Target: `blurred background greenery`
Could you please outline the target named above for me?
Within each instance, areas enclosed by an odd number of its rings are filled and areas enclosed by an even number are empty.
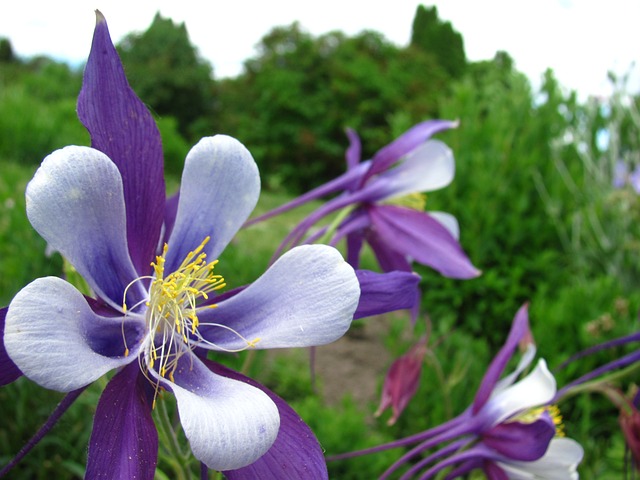
[[[438,136],[454,150],[457,171],[453,185],[428,195],[427,209],[452,212],[460,221],[462,245],[483,276],[467,282],[448,280],[422,267],[425,314],[431,329],[431,348],[418,394],[395,426],[385,426],[386,417],[373,419],[377,399],[361,402],[348,395],[328,401],[322,396],[323,378],[313,389],[304,351],[300,357],[259,354],[250,364],[249,373],[287,399],[310,425],[329,454],[365,447],[417,432],[460,412],[468,405],[488,363],[505,338],[513,316],[522,303],[529,300],[532,328],[540,353],[552,367],[583,348],[637,330],[640,235],[640,199],[632,184],[615,178],[616,166],[622,161],[629,172],[640,165],[638,98],[626,90],[625,78],[610,78],[616,90],[612,98],[579,100],[574,93],[565,91],[549,70],[539,91],[534,90],[506,52],[499,52],[492,61],[467,62],[462,36],[432,8],[418,7],[409,46],[397,47],[372,30],[351,37],[339,32],[312,37],[298,24],[275,28],[264,37],[240,76],[217,81],[188,39],[186,27],[158,15],[146,33],[128,35],[118,46],[131,84],[157,118],[163,138],[168,185],[177,185],[186,151],[202,136],[221,132],[237,137],[251,150],[261,170],[264,191],[257,211],[263,212],[344,172],[345,127],[355,128],[362,136],[365,159],[413,124],[429,118],[460,119],[460,128]],[[61,274],[61,258],[45,255],[45,243],[31,228],[24,213],[24,187],[45,155],[67,144],[89,145],[88,135],[76,119],[75,104],[83,72],[47,58],[15,58],[9,40],[0,40],[0,304],[5,306],[22,286],[40,276]],[[619,478],[624,467],[624,446],[615,409],[600,397],[586,395],[561,405],[567,434],[584,444],[587,456],[580,470],[585,478]],[[84,393],[55,429],[10,476],[27,479],[82,477],[92,417],[103,382]],[[22,379],[0,390],[0,465],[7,463],[46,418],[61,396]],[[302,209],[240,233],[220,261],[229,267],[225,277],[232,286],[251,282],[264,270],[277,244],[307,210]],[[357,321],[354,331],[371,321],[388,323],[380,341],[391,359],[405,352],[427,327],[420,320],[413,335],[404,317],[393,315],[381,319]],[[374,479],[401,454],[395,451],[329,464],[332,479]],[[625,349],[608,352],[558,372],[559,384],[621,354]],[[161,458],[158,478],[171,478],[169,467]],[[241,355],[224,361],[239,368],[246,359]],[[379,386],[385,371],[378,371]]]

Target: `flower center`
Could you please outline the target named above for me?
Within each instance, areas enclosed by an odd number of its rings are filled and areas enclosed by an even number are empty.
[[[385,202],[390,205],[402,206],[410,209],[420,211],[424,211],[426,205],[427,197],[424,193],[412,193],[402,196],[390,199]]]
[[[161,377],[175,383],[174,374],[177,369],[180,358],[197,347],[228,352],[235,352],[255,347],[260,338],[249,340],[230,327],[217,323],[208,322],[201,324],[198,313],[206,309],[216,308],[217,304],[208,302],[210,294],[226,286],[225,281],[221,275],[214,274],[214,269],[219,260],[207,262],[203,249],[211,237],[206,237],[196,249],[188,253],[176,271],[166,274],[165,267],[168,244],[164,245],[162,253],[151,264],[153,275],[140,277],[132,281],[125,290],[123,304],[124,318],[132,312],[146,306],[144,313],[148,334],[138,360],[142,372],[156,388],[153,403],[155,407],[155,397],[160,389],[160,378],[148,372],[153,369]],[[202,336],[198,328],[202,326],[220,328],[236,336],[246,343],[245,347],[233,350],[216,344]],[[142,280],[150,280],[148,299],[129,307],[126,303],[127,291],[133,285]],[[124,356],[129,355],[123,319],[122,334],[125,349]]]
[[[198,340],[199,319],[196,310],[204,308],[216,308],[215,304],[198,306],[209,299],[209,294],[226,286],[223,276],[213,273],[217,260],[206,262],[206,254],[202,251],[209,240],[208,236],[196,249],[190,252],[176,270],[165,276],[165,261],[168,245],[164,245],[162,255],[156,257],[156,262],[150,263],[155,273],[150,286],[146,317],[151,337],[145,360],[149,368],[153,368],[158,363],[156,370],[163,377],[168,376],[171,381],[181,355],[195,347]]]
[[[544,413],[548,414],[555,427],[556,432],[555,437],[563,437],[565,436],[560,409],[555,405],[549,405],[533,409],[517,417],[517,420],[526,423],[532,423],[540,418]]]

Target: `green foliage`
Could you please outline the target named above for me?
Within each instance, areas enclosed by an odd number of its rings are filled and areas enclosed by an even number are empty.
[[[23,166],[11,163],[0,163],[2,174],[0,178],[0,306],[7,305],[12,297],[25,285],[40,276],[55,275],[61,273],[62,263],[58,256],[48,257],[45,253],[46,243],[32,228],[25,215],[25,190],[27,182],[35,171],[35,167]]]
[[[451,78],[460,78],[464,72],[467,64],[462,34],[454,30],[450,22],[439,19],[436,6],[428,7],[419,4],[414,17],[410,45],[416,48],[434,54],[438,62]]]
[[[429,194],[427,209],[452,212],[460,221],[462,245],[484,275],[468,282],[445,279],[425,268],[417,268],[423,276],[424,306],[433,324],[430,345],[418,393],[396,425],[389,428],[380,420],[348,398],[326,404],[312,388],[305,352],[271,354],[251,352],[217,358],[265,383],[289,401],[310,425],[329,455],[367,447],[427,429],[463,411],[472,398],[488,363],[503,342],[515,312],[524,301],[531,301],[531,326],[541,354],[553,367],[578,350],[636,330],[640,301],[637,293],[640,199],[631,186],[612,189],[613,165],[622,158],[631,168],[640,164],[638,99],[626,94],[622,85],[610,104],[578,104],[574,95],[564,93],[549,70],[536,93],[505,51],[491,61],[466,64],[461,36],[431,8],[418,7],[410,47],[399,48],[371,30],[351,37],[336,31],[314,38],[297,25],[277,28],[264,37],[242,76],[213,83],[210,67],[197,56],[184,27],[158,15],[148,32],[129,36],[120,47],[132,85],[158,117],[170,186],[175,184],[190,144],[184,138],[217,132],[233,134],[246,144],[259,163],[264,186],[282,191],[263,194],[256,215],[289,200],[292,193],[317,185],[344,172],[345,126],[353,127],[361,133],[365,159],[416,122],[437,116],[461,121],[459,129],[439,135],[453,150],[458,172],[451,186]],[[75,102],[81,80],[79,72],[44,58],[18,62],[0,41],[0,304],[6,304],[20,288],[38,276],[62,274],[59,256],[46,257],[44,241],[32,230],[24,214],[24,187],[46,154],[67,144],[89,144],[88,136],[75,117]],[[102,385],[87,390],[58,426],[15,473],[15,478],[81,478],[92,416]],[[583,442],[589,454],[582,474],[600,478],[620,476],[623,444],[616,427],[616,411],[602,398],[591,394],[561,404],[568,434]],[[316,203],[241,232],[221,257],[220,270],[232,288],[253,281],[264,271],[277,244]],[[60,397],[23,380],[0,390],[0,406],[6,420],[0,430],[0,464],[7,462],[44,420]],[[374,478],[398,458],[399,450],[329,464],[331,478]],[[629,351],[622,347],[568,366],[557,373],[560,384]],[[404,321],[393,326],[384,346],[396,357],[412,345]]]
[[[10,63],[15,61],[15,57],[11,43],[9,39],[5,38],[0,38],[0,63]]]
[[[1,161],[12,161],[37,166],[47,154],[66,145],[87,145],[89,141],[87,132],[77,119],[75,107],[75,99],[80,87],[80,75],[65,65],[43,58],[36,58],[24,64],[0,64],[0,157]]]
[[[127,73],[128,80],[138,95],[153,111],[162,116],[169,115],[177,119],[180,133],[189,139],[193,140],[211,132],[211,121],[200,121],[210,116],[213,106],[213,92],[212,69],[208,62],[199,57],[196,49],[191,43],[184,23],[177,25],[170,19],[163,18],[158,12],[149,28],[141,34],[131,33],[118,45],[118,50]]]
[[[389,119],[394,112],[405,111],[415,121],[435,114],[438,95],[445,82],[445,75],[431,54],[415,50],[403,50],[391,44],[376,32],[366,31],[350,38],[339,32],[332,32],[315,39],[295,23],[290,26],[276,28],[263,38],[258,48],[258,55],[246,62],[246,73],[237,78],[223,81],[219,86],[219,131],[229,132],[248,145],[266,177],[268,187],[286,186],[288,192],[305,190],[344,172],[344,151],[347,144],[343,128],[351,127],[361,131],[365,155],[370,155],[389,141]]]
[[[555,193],[559,182],[552,157],[552,142],[568,127],[568,120],[559,113],[559,104],[571,109],[571,99],[567,100],[552,90],[553,82],[545,86],[546,102],[536,105],[528,82],[524,76],[513,69],[507,57],[501,54],[494,61],[471,65],[467,76],[452,85],[452,95],[442,98],[441,113],[444,118],[459,118],[461,127],[440,136],[452,149],[456,158],[456,177],[451,185],[428,196],[427,209],[448,211],[457,217],[461,228],[461,242],[474,264],[484,272],[479,278],[464,282],[445,279],[425,269],[420,269],[425,279],[425,304],[432,317],[447,315],[454,308],[458,317],[456,324],[488,339],[494,347],[501,342],[501,335],[520,305],[531,298],[542,284],[561,286],[571,272],[554,224],[550,219],[534,182],[534,176],[542,176]],[[575,157],[575,152],[567,146],[566,154],[568,161]],[[563,195],[561,202],[568,208],[573,200]]]

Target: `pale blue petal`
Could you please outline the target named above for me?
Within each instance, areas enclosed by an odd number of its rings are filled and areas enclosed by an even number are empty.
[[[105,155],[97,150],[86,147],[71,146],[54,152],[45,158],[26,189],[26,205],[27,215],[33,226],[53,250],[57,251],[70,261],[99,297],[110,302],[113,307],[122,305],[124,291],[127,285],[138,276],[130,259],[126,237],[126,216],[121,176],[115,164]],[[143,294],[137,285],[129,290],[133,296],[129,299],[135,304]]]
[[[278,409],[274,402],[261,390],[242,382],[212,373],[195,355],[190,355],[188,359],[181,360],[180,365],[174,374],[175,383],[162,380],[165,385],[175,393],[180,420],[194,456],[213,470],[234,470],[251,464],[267,452],[277,438],[280,422]]]
[[[95,314],[81,293],[65,281],[56,277],[46,277],[35,280],[20,291],[11,302],[6,317],[4,341],[8,355],[26,376],[43,387],[66,392],[80,388],[92,382],[110,370],[128,364],[136,359],[144,332],[144,319],[105,317]],[[129,356],[125,356],[124,337],[128,339]]]
[[[272,348],[303,347],[327,344],[340,338],[349,327],[359,301],[360,291],[358,280],[353,269],[334,248],[323,245],[304,245],[290,250],[275,263],[256,281],[237,295],[220,303],[218,308],[202,311],[200,332],[207,341],[214,343],[207,348],[225,350],[246,349],[249,342],[255,342],[255,348]]]
[[[204,250],[211,260],[217,258],[240,228],[253,210],[257,202],[260,191],[260,180],[257,167],[249,151],[239,141],[224,135],[204,138],[192,148],[187,156],[183,173],[177,213],[173,230],[168,243],[169,247],[166,266],[167,271],[172,271],[179,266],[190,250],[194,250],[208,235],[212,239]]]
[[[442,142],[435,140],[429,140],[410,153],[398,166],[386,172],[382,173],[376,178],[371,180],[364,190],[369,192],[371,201],[402,196],[413,193],[433,191],[444,187],[450,184],[454,177],[455,171],[455,162],[451,149]]]

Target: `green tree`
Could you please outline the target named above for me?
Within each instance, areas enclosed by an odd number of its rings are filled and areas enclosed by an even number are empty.
[[[192,140],[204,134],[211,134],[211,116],[213,109],[213,73],[211,64],[199,57],[197,50],[191,43],[184,23],[177,24],[157,13],[150,27],[143,33],[130,33],[119,43],[118,48],[130,82],[133,88],[142,100],[159,115],[167,115],[175,117],[178,121],[178,127],[181,133]]]
[[[418,5],[413,22],[410,46],[434,54],[438,62],[452,78],[459,78],[465,72],[466,60],[463,38],[461,34],[454,30],[450,22],[439,20],[436,6],[428,7]]]
[[[0,63],[10,63],[15,62],[16,59],[13,50],[10,40],[6,38],[0,38]]]
[[[392,139],[390,124],[399,112],[408,117],[407,122],[416,122],[437,114],[437,97],[443,89],[446,76],[431,54],[411,49],[402,49],[392,44],[377,32],[367,31],[350,38],[341,32],[330,32],[315,39],[296,23],[288,27],[278,27],[263,38],[258,47],[258,55],[245,63],[246,72],[237,78],[225,80],[219,84],[219,111],[215,117],[221,122],[218,128],[239,138],[248,145],[258,162],[269,186],[285,185],[291,191],[307,190],[344,172],[344,152],[348,143],[343,130],[347,127],[355,128],[362,136],[364,157],[370,155]]]

